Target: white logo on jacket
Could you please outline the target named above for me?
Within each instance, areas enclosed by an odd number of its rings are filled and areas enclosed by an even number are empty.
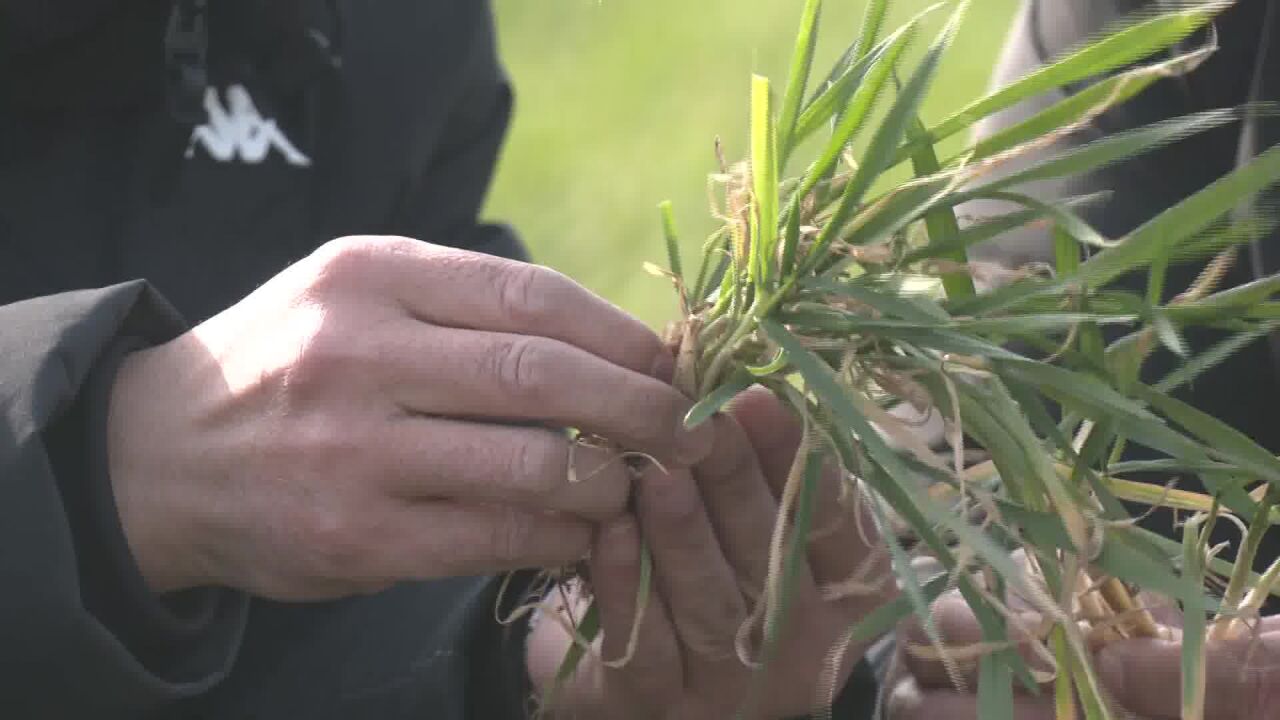
[[[208,114],[208,122],[193,129],[186,153],[187,158],[193,157],[197,145],[201,145],[216,162],[240,161],[249,164],[262,164],[272,147],[279,151],[288,164],[299,167],[310,167],[311,159],[297,148],[280,129],[275,120],[263,118],[248,91],[243,85],[235,84],[225,90],[226,102],[224,106],[217,90],[211,87],[206,90],[204,104]]]

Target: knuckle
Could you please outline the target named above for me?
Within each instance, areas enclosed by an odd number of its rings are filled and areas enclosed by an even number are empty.
[[[675,481],[676,479],[664,476],[657,478],[644,480],[642,491],[648,500],[647,507],[655,524],[679,532],[695,523],[704,521],[704,510],[700,495],[692,483]]]
[[[631,412],[638,437],[645,442],[653,443],[652,447],[666,447],[676,436],[678,427],[689,405],[682,395],[672,388],[664,386],[657,392],[648,391],[648,388],[636,388],[636,397],[627,399],[627,404],[634,408]]]
[[[494,559],[504,565],[515,564],[527,555],[534,533],[533,521],[530,516],[513,508],[502,508],[500,521],[491,539],[491,553]]]
[[[544,374],[547,353],[543,342],[536,338],[528,337],[519,337],[502,341],[496,348],[491,357],[492,368],[491,372],[499,386],[505,393],[529,400],[536,400],[537,392]]]
[[[307,420],[296,423],[294,428],[296,445],[294,451],[302,466],[314,477],[350,476],[371,480],[388,467],[384,458],[369,449],[381,447],[380,429],[374,419],[321,410]],[[365,488],[373,487],[371,482]]]
[[[509,476],[517,481],[517,485],[534,497],[543,497],[555,491],[560,484],[559,480],[567,479],[567,469],[554,444],[531,432],[530,436],[513,444],[512,452],[509,462]]]
[[[590,483],[580,491],[584,497],[588,492],[592,499],[591,507],[586,509],[590,518],[603,520],[620,516],[625,512],[630,499],[632,487],[631,475],[624,460],[615,453],[610,452],[599,457],[594,457],[586,461],[579,460],[576,464],[575,471],[577,483]],[[581,486],[565,482],[559,485],[567,491],[574,491]]]
[[[727,661],[736,661],[735,634],[741,614],[726,607],[725,611],[734,613],[717,617],[715,621],[684,623],[680,630],[681,641],[689,653],[712,662]]]
[[[360,362],[359,343],[344,342],[334,337],[332,333],[321,330],[311,334],[299,342],[295,357],[289,370],[287,382],[288,386],[297,389],[307,389],[327,386],[339,379],[345,370]]]
[[[705,476],[722,480],[731,497],[748,497],[754,489],[751,483],[738,481],[758,471],[760,462],[758,457],[740,425],[729,418],[719,414],[711,420],[715,428],[716,440],[711,454],[700,466]]]
[[[314,569],[318,574],[329,577],[345,577],[357,575],[368,565],[368,545],[367,534],[361,531],[360,524],[349,510],[326,508],[314,508],[304,514],[300,531],[300,540],[307,549]]]
[[[558,285],[563,281],[563,276],[550,269],[526,263],[508,262],[502,264],[496,274],[498,289],[497,297],[501,314],[515,327],[530,327],[540,325],[552,314],[553,306],[552,298]]]
[[[379,254],[383,243],[383,239],[367,236],[350,236],[334,239],[324,244],[313,253],[312,258],[317,266],[317,275],[314,284],[318,288],[337,283],[345,284],[360,276]]]
[[[419,249],[419,241],[404,237],[360,235],[340,237],[327,242],[314,251],[310,258],[314,265],[314,277],[311,284],[312,291],[316,293],[357,285],[367,282],[376,275],[375,267],[391,256],[406,256],[415,254]]]

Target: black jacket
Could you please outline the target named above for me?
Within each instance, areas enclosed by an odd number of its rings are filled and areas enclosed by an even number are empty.
[[[478,223],[477,216],[508,121],[512,96],[496,56],[489,7],[483,0],[216,0],[150,0],[0,0],[0,718],[438,719],[524,717],[528,697],[520,631],[503,631],[492,621],[497,583],[485,578],[406,584],[375,596],[301,606],[266,602],[223,589],[202,589],[159,600],[147,592],[122,535],[105,470],[106,400],[121,357],[131,350],[163,342],[226,307],[326,240],[347,234],[398,234],[514,258],[524,252],[506,228]],[[864,664],[841,698],[836,718],[868,714],[875,689]]]
[[[121,354],[168,339],[235,301],[325,240],[352,233],[400,234],[507,256],[521,256],[519,243],[504,228],[477,223],[477,215],[508,120],[512,96],[496,57],[488,4],[479,0],[342,2],[217,0],[205,15],[193,0],[6,0],[0,3],[0,718],[443,718],[520,716],[525,691],[518,636],[504,643],[492,621],[494,588],[488,578],[406,585],[373,598],[297,607],[254,601],[224,589],[197,590],[161,601],[147,594],[122,537],[105,472],[103,437],[107,392]]]

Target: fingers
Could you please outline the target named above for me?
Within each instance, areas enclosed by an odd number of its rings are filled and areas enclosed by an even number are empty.
[[[406,416],[391,422],[390,427],[356,451],[380,455],[396,496],[412,501],[441,500],[518,505],[530,510],[564,512],[591,519],[607,519],[622,513],[629,499],[631,479],[623,459],[614,452],[573,443],[565,434],[545,429],[486,424],[457,420]]]
[[[388,580],[423,579],[491,574],[529,568],[562,567],[584,558],[591,544],[592,527],[584,521],[504,506],[475,506],[442,501],[392,508],[365,526],[353,523],[322,530],[316,546],[328,549],[322,553],[329,572],[336,577],[384,578]]]
[[[430,323],[452,327],[541,336],[557,339],[638,373],[657,374],[656,367],[671,361],[659,338],[641,322],[552,269],[404,238],[363,236],[337,239],[318,251],[315,259],[337,280],[379,286],[401,302],[412,315]]]
[[[908,677],[900,681],[891,691],[886,702],[886,713],[889,720],[982,720],[976,695],[952,691],[921,688],[912,678]],[[1047,700],[1018,696],[1014,700],[1014,717],[1018,720],[1054,720],[1055,716],[1053,704]]]
[[[718,415],[709,422],[715,426],[716,439],[711,452],[695,469],[698,485],[723,555],[742,582],[748,595],[754,597],[763,589],[768,571],[770,540],[777,517],[778,504],[766,481],[754,450],[741,426],[730,415]],[[812,591],[812,579],[807,566],[800,568],[799,586]]]
[[[746,617],[746,607],[733,572],[724,558],[695,484],[687,471],[674,471],[670,476],[651,466],[639,480],[636,504],[642,532],[652,552],[654,575],[686,654],[688,672],[693,673],[710,665],[728,662],[737,663],[733,639]]]
[[[958,671],[961,679],[968,688],[976,688],[978,675],[977,662],[979,655],[976,651],[966,652],[966,648],[973,648],[983,641],[982,629],[958,591],[951,591],[941,596],[932,606],[930,615],[953,661],[951,669]],[[904,625],[899,634],[903,662],[922,689],[955,690],[949,669],[938,657],[918,618],[912,616]],[[1035,619],[1029,615],[1016,624],[1010,622],[1009,631],[1017,641],[1018,650],[1032,669],[1047,670],[1047,665],[1029,650],[1030,636],[1037,630]]]
[[[796,415],[764,387],[755,386],[740,394],[729,406],[728,412],[739,424],[759,459],[761,469],[770,482],[776,484],[779,478],[785,478],[802,437],[803,427]],[[781,489],[775,485],[775,494]]]
[[[1274,720],[1280,717],[1280,631],[1273,630],[1235,640],[1212,643],[1206,648],[1206,720]],[[1161,719],[1179,717],[1181,713],[1180,676],[1181,644],[1175,641],[1147,640],[1119,641],[1100,650],[1097,659],[1100,676],[1122,706],[1141,716]]]
[[[856,507],[849,496],[841,500],[842,474],[834,462],[823,477],[816,502],[808,555],[814,581],[831,596],[847,597],[851,606],[872,607],[880,605],[894,592],[888,555],[878,543],[875,527],[865,507]],[[776,496],[781,496],[790,474],[803,431],[802,425],[793,412],[765,388],[755,387],[741,394],[732,404],[729,413],[740,425],[747,439],[754,448],[767,482]]]
[[[523,335],[429,327],[418,323],[389,330],[391,336],[417,338],[412,348],[399,354],[404,360],[393,373],[396,385],[391,391],[397,403],[413,411],[440,416],[531,421],[578,428],[610,439],[628,448],[657,456],[665,462],[687,466],[705,456],[713,439],[711,427],[686,428],[682,420],[693,403],[668,384],[606,360],[562,341]]]
[[[681,692],[683,680],[681,658],[675,633],[665,607],[654,589],[650,590],[638,630],[634,626],[637,619],[637,591],[641,576],[639,531],[633,518],[625,517],[609,523],[601,529],[594,545],[590,562],[592,585],[600,615],[603,634],[601,657],[607,663],[627,662],[620,667],[607,667],[603,670],[606,694],[616,698],[615,691],[621,691],[623,696],[652,708],[667,707]]]

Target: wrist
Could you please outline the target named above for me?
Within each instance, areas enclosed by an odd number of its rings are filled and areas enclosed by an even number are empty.
[[[181,478],[181,448],[175,437],[174,397],[182,397],[164,371],[166,346],[132,352],[121,360],[110,390],[106,425],[107,467],[111,493],[124,537],[139,573],[152,593],[163,594],[213,584],[193,540],[201,524],[189,511],[195,504],[178,489]]]

